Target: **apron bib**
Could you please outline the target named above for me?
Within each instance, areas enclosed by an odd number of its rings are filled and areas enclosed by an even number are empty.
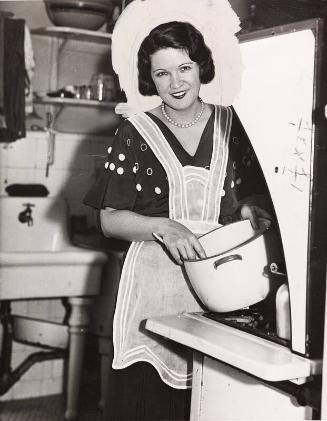
[[[179,388],[191,387],[192,371],[192,352],[181,345],[146,330],[144,326],[146,319],[153,317],[178,314],[203,310],[192,290],[182,268],[173,261],[160,244],[154,241],[132,242],[126,256],[121,276],[113,325],[113,335],[114,351],[113,368],[120,369],[139,361],[147,361],[155,367],[163,381],[172,387]],[[181,223],[197,234],[203,234],[217,227],[220,210],[220,204],[228,158],[228,147],[232,118],[232,112],[228,107],[216,106],[213,139],[213,146],[210,170],[192,166],[182,167],[160,129],[145,112],[128,119],[139,132],[150,147],[166,171],[169,185],[169,217]]]

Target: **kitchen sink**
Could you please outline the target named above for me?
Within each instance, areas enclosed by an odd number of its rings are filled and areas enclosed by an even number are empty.
[[[106,254],[100,251],[82,249],[71,244],[68,233],[68,216],[66,203],[63,199],[55,197],[51,198],[21,197],[0,197],[0,299],[14,299],[77,296],[94,295],[98,293],[100,285],[102,267],[106,259]]]
[[[107,255],[102,251],[76,247],[71,244],[68,232],[68,215],[66,203],[61,197],[16,197],[2,196],[0,201],[0,320],[3,326],[2,335],[2,346],[0,358],[3,362],[0,374],[0,389],[4,394],[30,366],[31,356],[36,363],[42,359],[58,358],[57,348],[68,347],[68,355],[66,385],[65,389],[67,394],[65,420],[75,420],[78,415],[78,407],[79,387],[82,370],[85,338],[90,322],[90,309],[93,305],[94,297],[99,293],[103,268],[107,261]],[[28,299],[35,300],[45,298],[65,298],[70,308],[66,324],[57,325],[52,322],[13,315],[10,312],[10,301]],[[44,346],[54,349],[54,352],[36,353],[28,357],[20,366],[11,370],[11,340],[23,341],[31,345]],[[47,343],[46,338],[52,338]]]

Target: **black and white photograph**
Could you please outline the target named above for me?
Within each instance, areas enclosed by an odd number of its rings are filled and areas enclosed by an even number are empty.
[[[327,0],[0,0],[0,421],[278,421],[327,420]]]

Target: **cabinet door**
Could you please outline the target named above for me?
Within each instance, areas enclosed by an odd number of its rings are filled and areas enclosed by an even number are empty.
[[[293,397],[285,393],[261,383],[257,379],[219,361],[209,357],[196,354],[194,364],[194,374],[192,390],[191,417],[190,421],[216,421],[241,420],[245,421],[280,420],[307,420],[312,419],[312,409],[309,407],[303,407],[298,405]]]

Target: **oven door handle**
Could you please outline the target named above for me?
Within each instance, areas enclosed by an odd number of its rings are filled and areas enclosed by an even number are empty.
[[[218,267],[223,264],[237,260],[242,260],[242,256],[238,254],[236,254],[232,255],[226,256],[217,260],[213,263],[214,269],[216,269],[216,271]]]

